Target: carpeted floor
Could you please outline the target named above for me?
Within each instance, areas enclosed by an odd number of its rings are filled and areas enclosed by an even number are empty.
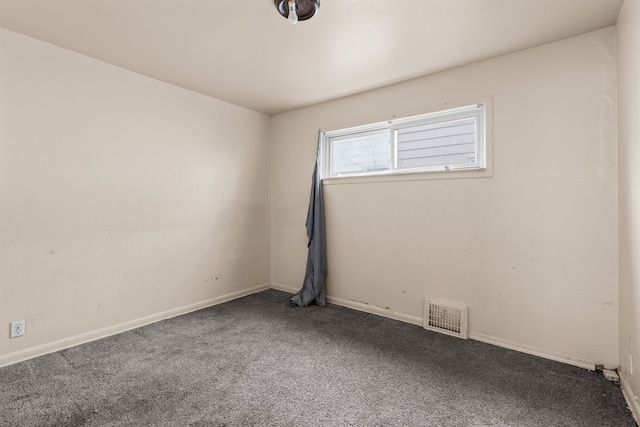
[[[636,426],[618,386],[604,379],[601,374],[470,340],[463,340],[423,330],[422,328],[336,306],[297,308],[287,306],[288,294],[270,289],[251,296],[0,369],[0,426],[435,426]]]

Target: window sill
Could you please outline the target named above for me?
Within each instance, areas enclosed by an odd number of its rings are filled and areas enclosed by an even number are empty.
[[[363,175],[350,175],[322,178],[323,185],[332,185],[362,183],[386,182],[427,180],[438,179],[458,179],[481,178],[489,178],[493,176],[491,168],[475,168],[469,169],[426,171],[416,171],[396,172],[382,173]]]

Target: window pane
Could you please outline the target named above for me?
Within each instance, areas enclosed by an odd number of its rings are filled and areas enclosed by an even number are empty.
[[[397,131],[397,164],[399,169],[441,166],[467,165],[476,163],[476,121],[475,117],[453,120],[399,129]]]
[[[366,175],[379,173],[428,172],[443,172],[459,170],[479,170],[486,171],[485,114],[486,106],[490,104],[488,98],[486,102],[472,104],[429,113],[349,128],[333,130],[323,134],[321,143],[322,173],[323,177],[332,177],[348,175]]]
[[[389,131],[383,133],[379,133],[334,139],[332,141],[332,152],[331,175],[347,174],[352,173],[368,173],[389,170],[390,149],[389,148]]]

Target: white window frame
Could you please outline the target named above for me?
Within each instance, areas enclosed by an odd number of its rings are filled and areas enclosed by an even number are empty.
[[[435,109],[423,114],[364,125],[322,132],[321,136],[320,159],[321,172],[323,180],[327,183],[370,181],[376,181],[455,178],[474,177],[486,177],[492,175],[491,149],[491,130],[492,112],[491,97],[484,97],[479,99],[451,104]],[[398,169],[396,156],[397,150],[397,140],[396,133],[400,129],[434,123],[444,120],[454,120],[475,117],[477,126],[476,151],[476,162],[471,164],[461,164],[446,166],[436,166]],[[333,141],[338,141],[342,139],[370,133],[377,133],[381,131],[389,132],[390,144],[390,169],[384,171],[360,172],[331,175],[331,166],[333,162]]]

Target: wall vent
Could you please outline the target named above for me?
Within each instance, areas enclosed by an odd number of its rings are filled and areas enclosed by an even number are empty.
[[[467,340],[467,306],[463,304],[429,298],[425,298],[423,327],[426,329],[462,338]]]

